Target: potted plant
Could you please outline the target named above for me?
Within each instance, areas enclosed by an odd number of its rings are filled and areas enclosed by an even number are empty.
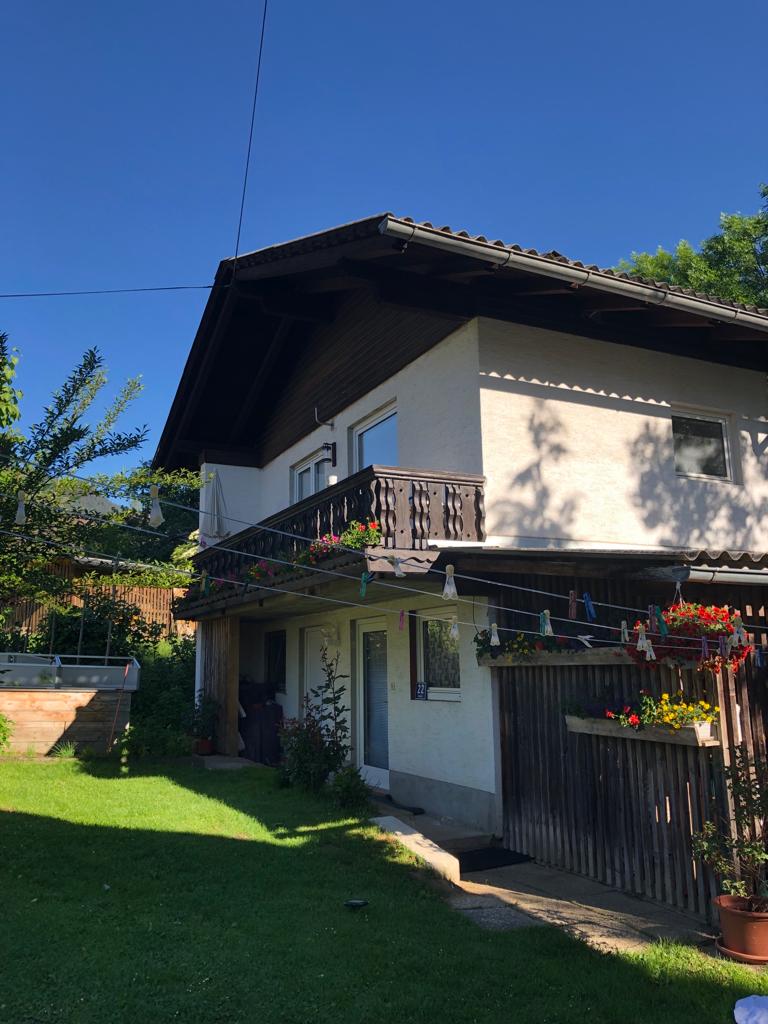
[[[717,945],[721,952],[735,959],[750,963],[768,963],[768,761],[762,760],[752,761],[743,747],[734,752],[732,763],[724,771],[733,805],[733,821],[719,820],[707,822],[701,832],[694,837],[693,851],[710,865],[718,878],[723,894],[713,900],[718,910],[722,935]]]
[[[202,755],[211,755],[214,751],[214,735],[219,712],[218,703],[212,698],[203,694],[197,698],[192,716],[192,725],[191,732],[195,742],[195,753]]]
[[[643,666],[653,668],[662,663],[678,666],[695,665],[700,670],[708,669],[716,673],[729,665],[735,672],[752,650],[739,612],[727,606],[708,606],[698,603],[680,602],[663,610],[656,608],[650,617],[636,621],[626,651],[634,661]],[[649,643],[653,651],[653,657],[648,650]]]

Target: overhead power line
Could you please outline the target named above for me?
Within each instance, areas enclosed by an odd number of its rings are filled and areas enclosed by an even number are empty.
[[[195,285],[159,286],[123,288],[33,292],[0,293],[0,299],[7,299],[49,297],[78,296],[137,293],[182,291],[189,290],[211,290],[217,288],[229,287],[229,285],[201,284]]]
[[[255,117],[260,81],[268,5],[268,0],[264,1],[255,82],[252,102],[250,123],[242,190],[235,247],[233,267],[233,280],[237,267],[242,227],[253,141]]]

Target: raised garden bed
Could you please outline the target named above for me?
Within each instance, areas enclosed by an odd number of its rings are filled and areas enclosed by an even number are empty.
[[[637,730],[623,726],[617,722],[605,719],[583,718],[572,715],[565,715],[566,730],[572,733],[613,737],[623,739],[673,744],[697,747],[712,747],[720,745],[718,727],[716,723],[698,722],[682,726],[676,730],[652,726]]]
[[[488,667],[539,666],[613,665],[633,664],[632,659],[623,648],[586,648],[582,651],[567,650],[560,652],[533,652],[527,655],[509,654],[502,654],[497,657],[482,654],[478,659],[478,665]]]

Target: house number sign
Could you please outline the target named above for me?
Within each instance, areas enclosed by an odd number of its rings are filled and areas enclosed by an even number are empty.
[[[415,689],[415,699],[420,700],[428,700],[427,691],[427,686],[426,682],[417,682]]]

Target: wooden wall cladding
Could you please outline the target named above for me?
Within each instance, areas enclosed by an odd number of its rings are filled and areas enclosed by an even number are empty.
[[[11,752],[18,753],[49,754],[59,742],[74,742],[79,749],[87,747],[98,753],[106,752],[111,740],[119,737],[126,727],[130,718],[131,693],[119,691],[80,690],[74,691],[38,689],[30,690],[0,689],[0,710],[12,723]]]

